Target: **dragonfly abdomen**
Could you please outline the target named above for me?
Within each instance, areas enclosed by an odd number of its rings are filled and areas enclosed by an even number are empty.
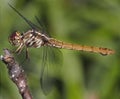
[[[52,44],[50,45],[58,48],[61,48],[73,50],[83,51],[92,52],[99,53],[103,55],[107,55],[112,54],[115,52],[112,50],[107,48],[97,47],[82,45],[69,43],[63,42],[52,38],[48,41]]]

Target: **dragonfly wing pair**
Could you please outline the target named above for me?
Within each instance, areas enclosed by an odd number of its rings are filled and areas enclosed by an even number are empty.
[[[58,74],[60,73],[58,73],[60,70],[59,66],[60,67],[62,63],[62,54],[59,49],[54,48],[47,46],[43,46],[45,47],[41,47],[41,50],[39,54],[42,55],[41,64],[41,70],[40,81],[41,87],[44,93],[47,94],[52,88],[54,84],[54,82],[53,78],[55,77],[54,72]],[[37,26],[37,25],[33,23],[22,15],[20,12],[11,5],[9,4],[10,7],[24,20],[25,20],[25,21],[32,29],[34,31],[34,30],[41,31],[40,33],[43,33],[45,35],[46,33],[44,29],[45,28],[41,26],[40,21],[36,16],[36,19],[38,22],[40,26]],[[17,39],[17,35],[15,33],[13,38],[13,34],[11,38],[12,39],[14,39],[15,36]],[[32,33],[36,33],[34,32],[32,32]],[[32,34],[35,35],[37,34]]]

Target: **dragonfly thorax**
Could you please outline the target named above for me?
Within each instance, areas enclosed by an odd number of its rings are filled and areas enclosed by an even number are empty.
[[[44,45],[45,45],[45,44],[48,40],[49,38],[40,32],[35,30],[30,30],[28,31],[24,33],[23,32],[22,39],[24,43],[27,47],[33,47],[38,48]]]

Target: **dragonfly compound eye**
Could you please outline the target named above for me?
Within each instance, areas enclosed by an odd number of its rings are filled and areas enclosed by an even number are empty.
[[[21,43],[21,36],[20,32],[16,31],[14,32],[9,36],[9,40],[10,44],[14,45],[15,46],[19,46]]]

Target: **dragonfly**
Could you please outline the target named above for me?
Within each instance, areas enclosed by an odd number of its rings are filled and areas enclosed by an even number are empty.
[[[15,53],[16,53],[20,54],[24,47],[25,49],[26,47],[26,55],[27,59],[29,57],[28,52],[28,48],[32,47],[35,48],[39,48],[49,46],[47,47],[62,49],[67,49],[71,50],[84,51],[88,52],[99,53],[103,55],[107,55],[114,54],[115,52],[114,50],[107,48],[99,47],[89,46],[77,44],[70,43],[64,42],[60,40],[58,40],[47,35],[41,28],[41,25],[40,27],[33,23],[22,15],[20,12],[11,5],[9,3],[9,5],[18,15],[24,19],[29,26],[33,28],[27,31],[28,32],[21,33],[17,31],[16,31],[9,36],[9,40],[10,44],[11,44],[17,47],[16,51],[15,49]],[[41,75],[43,76],[44,69],[45,67],[45,63],[42,64],[43,66],[44,64],[43,68],[42,73]],[[40,22],[36,16],[37,21],[40,23]],[[41,79],[42,81],[42,76]],[[45,62],[45,58],[44,61]]]

